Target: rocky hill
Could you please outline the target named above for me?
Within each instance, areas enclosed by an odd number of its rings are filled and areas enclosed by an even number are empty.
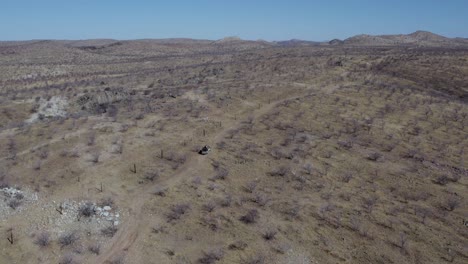
[[[417,31],[408,35],[403,34],[395,35],[379,35],[375,36],[371,35],[358,35],[344,40],[344,44],[351,45],[378,46],[383,45],[408,45],[431,46],[468,46],[468,42],[466,39],[454,38],[449,38],[425,31]]]

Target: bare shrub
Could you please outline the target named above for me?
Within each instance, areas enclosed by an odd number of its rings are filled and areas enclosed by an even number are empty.
[[[424,225],[426,221],[426,218],[430,216],[431,215],[431,211],[428,209],[423,207],[417,206],[414,210],[415,215],[419,216],[421,219],[421,221]]]
[[[202,224],[208,226],[212,231],[216,231],[220,228],[221,222],[219,218],[217,217],[207,216],[202,218]]]
[[[72,255],[68,254],[64,256],[63,256],[61,260],[60,259],[59,264],[71,264],[75,263]]]
[[[345,183],[348,183],[353,177],[353,173],[351,172],[346,172],[340,176],[340,180]]]
[[[291,250],[291,245],[286,243],[277,243],[272,246],[273,250],[277,252],[277,253],[284,254]]]
[[[163,187],[157,187],[153,193],[155,195],[159,196],[164,197],[166,196],[167,188]]]
[[[192,187],[196,189],[197,187],[198,189],[198,186],[202,184],[202,180],[200,176],[197,176],[193,178],[191,182],[192,183]]]
[[[113,144],[111,148],[111,153],[118,154],[122,154],[123,150],[123,144],[121,143],[115,143],[117,144]]]
[[[223,168],[218,168],[216,171],[216,173],[214,177],[213,175],[213,180],[223,180],[227,179],[228,175],[229,175],[229,171],[227,169]]]
[[[227,207],[231,206],[233,198],[232,197],[230,194],[227,194],[222,200],[221,198],[220,205],[223,207]]]
[[[342,148],[347,150],[351,149],[353,145],[352,141],[345,140],[347,141],[338,141],[338,145]]]
[[[39,158],[44,160],[48,158],[49,154],[48,150],[46,149],[40,149],[37,154]]]
[[[283,177],[288,175],[290,172],[290,168],[286,166],[283,165],[276,169],[271,172],[270,173],[271,176],[279,176]]]
[[[108,227],[101,229],[101,234],[107,237],[113,237],[118,230],[118,228],[114,226],[108,226]]]
[[[265,256],[258,253],[256,254],[245,257],[242,257],[241,260],[241,264],[262,264],[266,263],[266,258]]]
[[[266,205],[270,200],[268,196],[265,194],[257,192],[257,194],[256,192],[251,200],[251,201],[257,204],[262,207]]]
[[[99,162],[100,154],[99,152],[94,152],[92,153],[91,153],[88,159],[88,161],[93,163],[97,163]]]
[[[35,161],[32,167],[33,170],[40,170],[42,165],[42,161],[40,160],[36,160],[38,161]]]
[[[218,248],[205,252],[203,252],[203,256],[198,260],[199,263],[204,264],[211,264],[221,260],[224,256],[224,252],[222,249]]]
[[[88,146],[92,146],[95,145],[96,139],[96,135],[94,131],[91,131],[87,136],[87,144]]]
[[[301,207],[296,201],[293,205],[289,206],[283,211],[286,216],[291,220],[291,219],[295,219],[299,218],[301,210]]]
[[[76,234],[75,232],[69,232],[71,233],[66,233],[60,236],[58,240],[58,242],[61,248],[63,248],[72,245],[77,241],[79,240],[79,238]]]
[[[180,203],[182,204],[177,204],[172,206],[169,212],[166,216],[167,216],[168,222],[172,222],[171,221],[180,219],[181,216],[187,213],[190,209],[190,205],[185,203]]]
[[[80,155],[77,149],[72,149],[68,151],[68,156],[71,157],[76,158],[80,157]]]
[[[249,245],[243,241],[240,240],[236,241],[230,244],[228,247],[229,250],[244,250]]]
[[[454,211],[458,206],[459,208],[460,202],[460,198],[454,195],[450,195],[447,199],[445,203],[444,208],[448,211]]]
[[[402,253],[407,253],[407,249],[408,243],[407,235],[404,233],[400,233],[397,242],[395,244],[397,247],[401,249]]]
[[[306,163],[308,164],[305,164],[303,168],[306,173],[306,174],[311,175],[313,173],[314,169],[313,165],[310,163]]]
[[[90,217],[94,215],[95,213],[95,208],[94,204],[90,202],[86,202],[86,203],[80,206],[78,210],[78,213],[79,217]]]
[[[100,253],[100,245],[96,244],[92,244],[94,245],[90,245],[88,248],[88,250],[94,254],[99,255]]]
[[[22,201],[17,199],[12,199],[8,201],[8,206],[13,209],[15,209],[19,207],[22,203]]]
[[[244,215],[240,217],[240,221],[241,221],[247,224],[251,224],[256,222],[259,216],[258,215],[258,211],[255,209],[251,209]]]
[[[214,201],[211,201],[207,203],[202,206],[202,209],[207,212],[213,212],[215,209],[217,205]]]
[[[372,152],[370,153],[365,157],[369,160],[372,161],[378,161],[382,156],[383,155],[377,152]]]
[[[50,244],[50,237],[49,233],[45,232],[43,232],[37,236],[34,242],[37,245],[42,248],[48,247]]]
[[[278,231],[276,229],[272,228],[269,228],[263,232],[262,237],[266,240],[271,240],[275,239],[276,234],[277,236]]]
[[[369,213],[371,213],[374,207],[377,202],[378,198],[375,196],[370,196],[372,197],[367,197],[362,199],[362,207]]]
[[[111,261],[110,259],[109,264],[123,264],[124,262],[124,257],[122,256],[116,256],[118,257],[114,257]]]
[[[432,181],[436,184],[444,186],[444,185],[448,184],[450,180],[448,176],[446,175],[441,175],[439,176],[435,179]]]
[[[153,181],[158,179],[160,175],[158,171],[149,171],[151,172],[146,172],[144,176],[144,179],[149,181]]]
[[[245,191],[249,193],[253,193],[255,190],[257,186],[257,183],[255,181],[251,181],[249,182],[243,187]]]

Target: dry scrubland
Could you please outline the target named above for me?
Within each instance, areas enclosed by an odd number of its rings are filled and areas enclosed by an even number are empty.
[[[372,46],[292,44],[285,45],[229,39],[219,42],[184,40],[153,41],[149,40],[117,42],[113,40],[4,42],[0,44],[0,263],[238,263],[245,264],[278,263],[468,263],[467,155],[468,137],[468,49],[462,47]],[[197,151],[206,144],[213,149],[207,156],[198,155]]]

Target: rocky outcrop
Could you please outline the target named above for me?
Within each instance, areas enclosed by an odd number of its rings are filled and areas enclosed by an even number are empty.
[[[118,102],[129,99],[131,95],[131,93],[120,89],[114,90],[107,89],[101,92],[93,93],[89,93],[81,96],[77,99],[76,104],[83,110],[101,113],[106,112],[107,107],[112,104]]]

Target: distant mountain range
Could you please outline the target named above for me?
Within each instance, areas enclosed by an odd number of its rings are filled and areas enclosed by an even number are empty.
[[[121,45],[142,45],[146,44],[159,45],[180,45],[184,46],[191,45],[217,45],[221,47],[236,47],[251,48],[255,47],[259,48],[279,46],[289,47],[306,46],[408,46],[443,47],[464,47],[468,48],[468,38],[450,38],[425,31],[417,31],[410,34],[388,35],[366,35],[364,34],[351,37],[344,40],[336,39],[326,42],[310,41],[297,39],[293,39],[284,41],[276,41],[270,42],[263,40],[251,41],[253,40],[244,40],[238,37],[228,37],[218,40],[201,40],[184,38],[162,39],[117,40],[111,39],[68,40],[55,40],[51,41],[45,40],[17,41],[0,41],[0,47],[12,46],[50,42],[63,45],[68,47],[93,50],[99,50]]]
[[[336,45],[359,46],[410,46],[414,45],[419,46],[435,47],[440,46],[447,46],[451,47],[464,46],[468,47],[468,38],[449,38],[426,31],[417,31],[410,34],[386,35],[366,35],[364,34],[351,37],[344,40],[336,39],[326,42],[311,41],[296,39],[281,41],[268,42],[264,41],[255,41],[265,44],[284,46],[313,46]],[[251,41],[243,40],[237,37],[230,37],[216,41],[216,43],[230,43],[255,42]]]

